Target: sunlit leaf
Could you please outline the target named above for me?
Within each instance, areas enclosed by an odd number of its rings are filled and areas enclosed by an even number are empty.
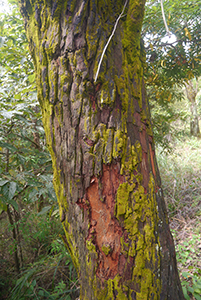
[[[13,117],[14,113],[13,111],[0,111],[0,115],[4,117],[5,118],[11,119]]]
[[[184,29],[185,33],[185,37],[186,35],[189,39],[190,41],[191,39],[191,35],[188,29],[188,28],[185,27]]]
[[[26,60],[26,57],[23,57],[20,62],[21,65],[23,65]]]
[[[33,83],[35,80],[35,73],[34,73],[28,76],[28,78],[30,83]]]

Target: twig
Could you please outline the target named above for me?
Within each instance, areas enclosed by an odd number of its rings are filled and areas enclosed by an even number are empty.
[[[103,57],[108,46],[116,30],[118,23],[120,19],[123,15],[125,8],[128,2],[128,0],[126,0],[125,4],[124,5],[123,9],[121,13],[117,19],[115,23],[114,28],[111,35],[110,36],[103,50],[98,66],[94,82],[98,81],[97,80],[100,69],[102,63]]]

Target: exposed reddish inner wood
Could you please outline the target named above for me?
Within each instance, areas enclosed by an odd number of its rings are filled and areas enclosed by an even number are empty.
[[[92,240],[96,246],[97,252],[99,255],[99,264],[96,272],[97,276],[103,279],[114,278],[117,273],[123,268],[122,264],[123,260],[120,261],[121,253],[121,244],[120,239],[123,234],[123,231],[117,220],[114,215],[115,203],[115,198],[117,190],[120,184],[124,182],[124,177],[119,174],[119,168],[118,164],[114,164],[108,165],[103,165],[103,176],[99,179],[95,177],[91,179],[91,183],[89,188],[87,190],[87,198],[90,204],[90,224],[91,224],[88,237],[87,239]]]

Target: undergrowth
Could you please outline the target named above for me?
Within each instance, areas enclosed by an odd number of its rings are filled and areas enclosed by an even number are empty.
[[[184,294],[187,300],[192,299],[201,300],[201,140],[192,137],[185,140],[176,142],[170,153],[165,153],[158,149],[158,162],[161,176],[165,199],[168,208],[170,220],[170,225],[175,242],[178,268],[180,273],[181,281]]]
[[[79,290],[77,282],[77,275],[70,256],[63,242],[64,233],[59,219],[54,216],[50,217],[49,213],[42,214],[32,211],[25,213],[21,220],[19,226],[20,230],[22,253],[22,262],[20,274],[17,274],[14,266],[13,249],[15,246],[12,239],[11,229],[5,214],[0,221],[1,226],[0,229],[0,299],[21,300],[29,299],[38,300],[46,299],[55,300],[71,300],[76,299],[79,294]]]

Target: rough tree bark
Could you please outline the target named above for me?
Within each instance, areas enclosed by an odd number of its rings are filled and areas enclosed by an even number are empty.
[[[185,82],[187,98],[188,98],[190,105],[191,114],[190,125],[190,133],[192,136],[196,136],[196,137],[200,135],[200,131],[198,117],[197,108],[196,97],[198,90],[198,82],[196,79],[196,87],[193,86],[193,82],[192,80],[188,80],[188,82]]]
[[[125,1],[119,0],[67,0],[63,1],[37,0],[19,0],[20,7],[24,20],[31,53],[36,69],[38,96],[42,110],[44,126],[54,169],[54,184],[60,208],[61,221],[65,229],[67,244],[78,273],[81,287],[80,299],[90,300],[97,299],[172,299],[184,300],[178,274],[173,241],[169,228],[167,214],[163,198],[160,179],[155,157],[153,138],[143,79],[143,64],[145,57],[140,40],[140,36],[145,0],[132,0],[127,3],[124,15],[119,22],[114,35],[104,56],[97,82],[94,80],[100,58],[117,19],[122,11]]]

